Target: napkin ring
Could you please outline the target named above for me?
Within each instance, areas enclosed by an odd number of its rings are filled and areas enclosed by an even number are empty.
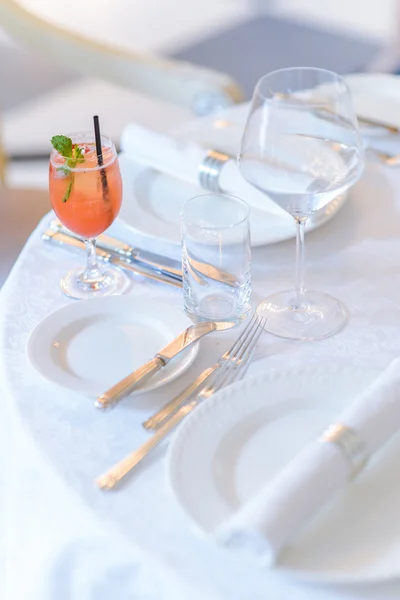
[[[335,424],[328,427],[323,433],[319,439],[320,442],[328,442],[336,444],[344,454],[350,465],[350,479],[354,479],[365,466],[369,458],[366,449],[364,442],[360,439],[358,435],[352,428],[339,424]]]
[[[220,174],[225,163],[233,158],[230,155],[220,152],[211,149],[206,155],[199,167],[199,182],[202,188],[214,192],[220,192],[221,190],[219,183]]]

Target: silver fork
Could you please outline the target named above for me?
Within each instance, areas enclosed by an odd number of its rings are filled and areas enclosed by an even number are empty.
[[[212,384],[203,388],[197,396],[197,400],[200,401],[209,397],[222,388],[244,377],[259,338],[264,328],[266,319],[262,318],[255,314],[246,328],[228,353],[228,357],[225,358],[225,361]]]
[[[145,442],[138,448],[97,479],[96,483],[102,490],[110,490],[119,482],[133,469],[176,428],[179,423],[203,401],[213,395],[216,391],[238,379],[246,370],[258,340],[263,330],[266,319],[254,314],[251,320],[229,352],[229,358],[224,360],[216,379],[211,386],[207,386],[188,402],[184,404]]]
[[[252,329],[256,326],[259,319],[257,313],[254,313],[248,324],[239,337],[230,349],[222,355],[215,365],[205,370],[188,386],[180,393],[145,421],[143,423],[143,427],[146,429],[156,430],[162,425],[183,405],[204,389],[214,374],[221,369],[226,362],[234,360],[238,345],[244,340],[245,336],[250,335]],[[217,376],[220,377],[221,373]]]

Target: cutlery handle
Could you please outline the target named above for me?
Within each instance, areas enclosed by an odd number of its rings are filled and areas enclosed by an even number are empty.
[[[188,386],[179,394],[149,418],[143,422],[143,427],[148,430],[156,430],[185,402],[190,399],[193,394],[200,391],[207,380],[217,369],[218,364],[205,370]]]
[[[144,459],[148,454],[164,440],[167,436],[184,418],[188,414],[197,406],[198,402],[195,398],[192,402],[181,407],[179,411],[160,428],[155,434],[129,455],[96,480],[97,485],[104,490],[110,490]]]
[[[165,364],[164,360],[159,357],[154,357],[154,358],[119,382],[97,398],[95,404],[97,408],[103,409],[111,407],[128,395],[138,387],[144,383],[154,374],[162,368]]]
[[[148,251],[141,250],[130,246],[124,242],[104,234],[100,234],[97,238],[97,247],[102,249],[106,252],[110,252],[122,257],[129,262],[137,263],[143,267],[163,274],[182,282],[182,271],[178,264],[174,260],[166,258]],[[73,233],[68,231],[59,220],[53,220],[50,224],[51,229],[77,237]]]
[[[181,288],[183,281],[174,274],[170,274],[165,270],[157,270],[153,267],[147,266],[143,263],[127,262],[118,256],[96,245],[96,255],[101,259],[122,269],[148,278],[158,282],[163,282]],[[42,234],[42,239],[48,242],[57,243],[62,246],[64,245],[84,250],[85,246],[83,241],[69,234],[64,233],[57,229],[49,229]],[[56,227],[55,223],[53,226]]]

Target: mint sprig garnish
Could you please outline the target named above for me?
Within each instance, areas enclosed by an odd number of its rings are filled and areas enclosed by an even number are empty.
[[[66,191],[62,200],[62,202],[66,202],[70,196],[70,195],[72,191],[74,180],[74,179],[71,173],[71,177],[67,187]]]
[[[72,157],[72,152],[73,148],[72,139],[62,135],[57,135],[52,137],[51,142],[53,146],[57,151],[60,155],[66,158]]]
[[[78,147],[80,146],[75,146],[75,148],[73,149],[75,152],[75,167],[77,163],[81,163],[84,162],[84,154],[82,148]]]
[[[74,179],[74,174],[69,170],[77,167],[77,164],[84,162],[84,154],[82,149],[77,145],[73,145],[71,138],[61,135],[52,136],[51,142],[53,146],[60,155],[65,158],[65,164],[57,168],[57,171],[63,171],[70,179],[64,196],[62,201],[66,202],[70,196],[73,187]]]

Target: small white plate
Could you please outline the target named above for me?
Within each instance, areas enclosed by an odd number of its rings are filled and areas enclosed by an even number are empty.
[[[174,307],[147,297],[114,296],[72,303],[51,314],[40,323],[32,333],[28,342],[27,352],[31,362],[41,375],[50,381],[72,390],[97,395],[103,392],[154,356],[162,348],[193,323],[184,313]],[[148,381],[137,393],[153,389],[172,381],[186,370],[196,357],[198,350],[198,343],[180,354]]]
[[[202,189],[154,172],[137,165],[126,154],[120,154],[119,160],[123,183],[124,196],[120,213],[120,217],[134,234],[141,234],[158,244],[161,242],[179,247],[181,242],[180,217],[180,212],[183,202],[190,198],[202,193]],[[251,242],[252,247],[267,245],[293,238],[296,234],[294,220],[290,218],[283,218],[267,212],[251,208],[250,216]],[[324,208],[313,215],[306,226],[307,232],[315,229],[331,219],[343,205],[347,199],[347,194],[343,194],[335,199]]]
[[[345,407],[376,378],[379,372],[356,367],[333,367],[327,368],[312,368],[268,373],[255,379],[245,380],[220,392],[200,406],[180,427],[169,449],[167,460],[168,479],[174,495],[198,533],[208,535],[225,519],[246,502],[310,441],[332,422]],[[291,543],[282,554],[274,570],[297,579],[319,582],[359,582],[384,580],[400,576],[400,442],[400,433],[378,453],[358,479],[300,534]]]

